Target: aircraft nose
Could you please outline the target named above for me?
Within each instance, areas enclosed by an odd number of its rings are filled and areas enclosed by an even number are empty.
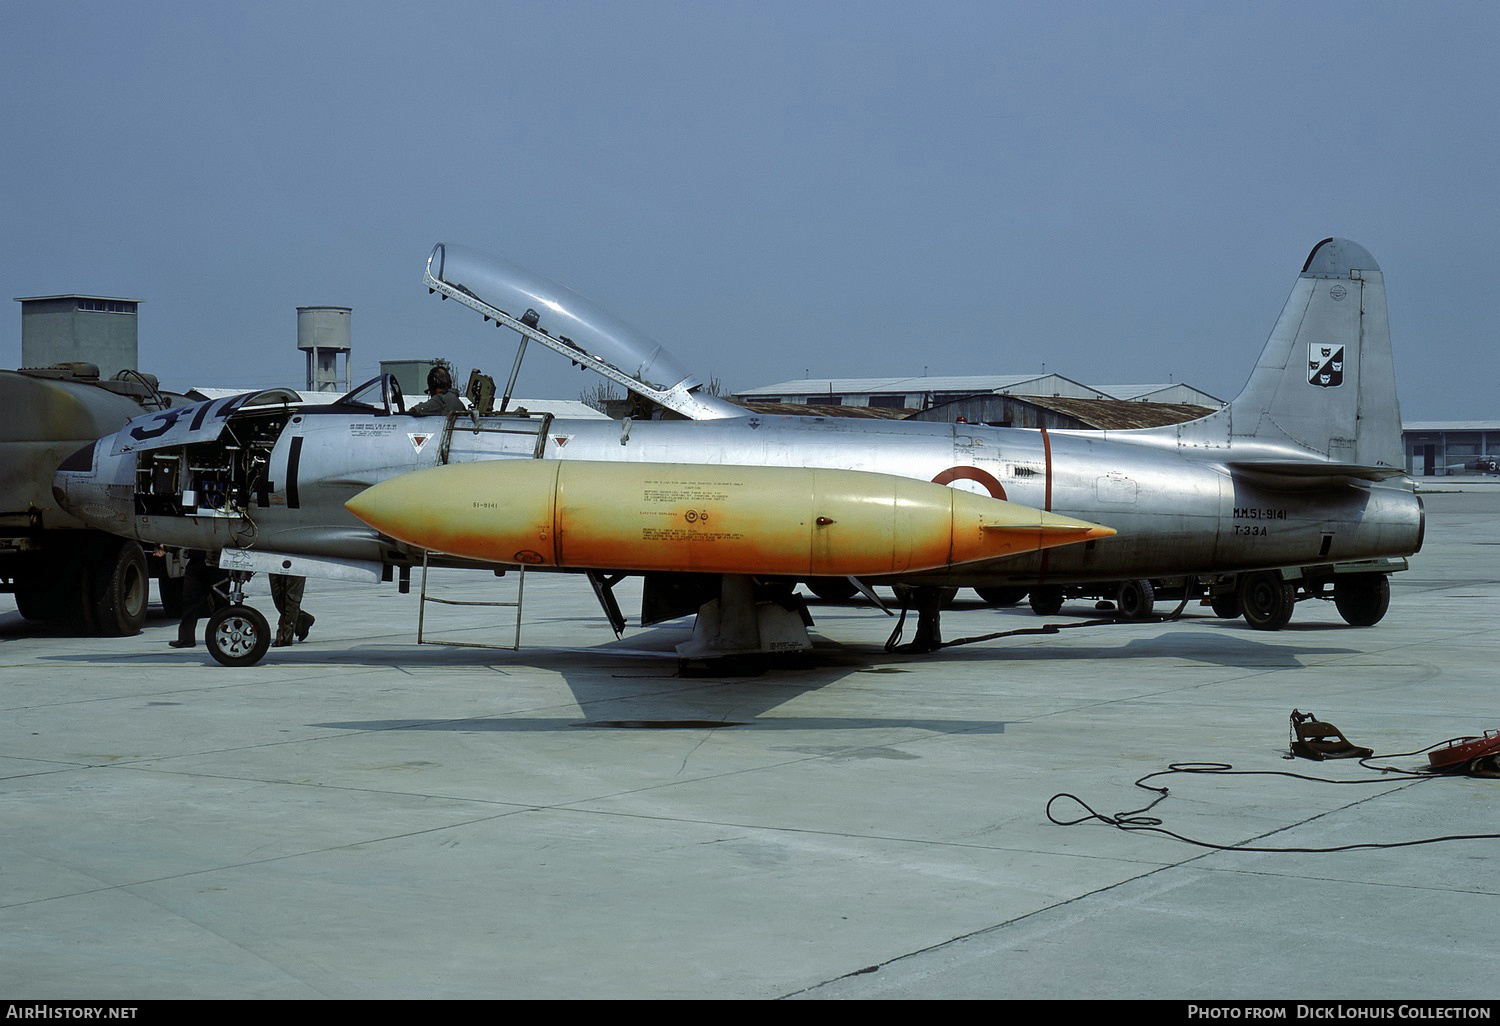
[[[81,447],[60,464],[58,468],[59,472],[90,472],[93,468],[93,456],[97,443],[92,441]]]
[[[126,518],[126,511],[115,508],[96,463],[97,441],[81,447],[60,464],[54,476],[51,491],[59,507],[71,515],[91,524],[109,529]]]
[[[81,447],[61,463],[55,473],[51,490],[54,498],[59,507],[76,516],[80,514],[76,508],[74,498],[70,493],[69,485],[81,474],[90,474],[93,468],[94,442]]]

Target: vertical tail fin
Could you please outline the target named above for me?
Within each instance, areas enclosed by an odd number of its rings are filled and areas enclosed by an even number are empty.
[[[1360,244],[1330,237],[1314,246],[1245,388],[1224,410],[1181,427],[1179,440],[1188,445],[1228,446],[1296,456],[1314,456],[1347,465],[1402,467],[1401,422],[1397,401],[1383,275],[1374,258]]]

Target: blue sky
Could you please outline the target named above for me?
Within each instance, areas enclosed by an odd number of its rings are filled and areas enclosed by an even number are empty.
[[[1496,418],[1494,279],[1500,132],[1500,5],[1477,3],[988,3],[775,2],[114,3],[0,1],[0,279],[8,297],[78,291],[141,298],[141,363],[170,387],[301,384],[295,307],[352,306],[356,381],[386,358],[442,356],[505,376],[515,338],[424,292],[419,273],[433,243],[446,240],[493,252],[568,284],[664,342],[685,365],[734,389],[811,376],[1056,372],[1091,383],[1185,380],[1227,397],[1242,385],[1311,246],[1331,234],[1361,242],[1385,268],[1401,398],[1407,419]],[[520,392],[572,397],[595,381],[541,351],[529,355]],[[4,367],[20,363],[18,305],[0,328]]]

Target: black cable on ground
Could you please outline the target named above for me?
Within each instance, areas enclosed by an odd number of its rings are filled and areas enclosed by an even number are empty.
[[[1258,771],[1236,770],[1228,763],[1184,762],[1170,764],[1168,769],[1147,774],[1135,781],[1135,786],[1158,795],[1149,804],[1139,809],[1107,815],[1098,812],[1072,793],[1058,793],[1048,800],[1045,810],[1048,819],[1057,825],[1072,826],[1096,820],[1127,832],[1145,832],[1161,834],[1192,845],[1213,850],[1265,853],[1331,853],[1363,849],[1388,849],[1460,840],[1500,839],[1500,833],[1456,834],[1395,842],[1370,842],[1324,847],[1263,847],[1240,844],[1222,845],[1186,837],[1165,828],[1161,819],[1144,815],[1169,796],[1169,788],[1149,785],[1145,782],[1157,777],[1179,774],[1265,776],[1279,776],[1338,785],[1390,784],[1388,775],[1356,780],[1335,780],[1284,771]],[[1377,772],[1430,780],[1454,776],[1429,770],[1417,771],[1388,766],[1374,766],[1366,759],[1359,759],[1360,764]],[[1073,801],[1087,813],[1075,819],[1059,819],[1052,807],[1061,800]],[[1383,759],[1417,755],[1438,747],[1470,739],[1456,738],[1435,743],[1417,751],[1369,757]]]
[[[1025,635],[1050,635],[1068,629],[1108,625],[1141,625],[1176,621],[1182,616],[1189,601],[1191,589],[1186,589],[1181,601],[1173,611],[1165,615],[1143,617],[1132,619],[1119,617],[1094,619],[1060,624],[1045,624],[1039,627],[1018,629],[959,639],[942,643],[942,648],[994,640],[1007,637]],[[901,626],[899,622],[891,641],[899,640]],[[887,650],[891,650],[892,642],[887,641]],[[903,622],[906,610],[903,605],[902,614]]]

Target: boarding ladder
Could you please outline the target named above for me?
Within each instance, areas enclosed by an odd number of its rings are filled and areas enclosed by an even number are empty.
[[[428,594],[429,551],[424,550],[419,595],[419,611],[416,643],[454,647],[518,651],[520,645],[524,590],[525,567],[521,566],[515,576],[517,586],[514,600],[461,600],[436,597]],[[425,636],[426,620],[425,606],[429,603],[451,606],[514,608],[516,613],[512,643],[508,645],[464,641],[429,639]]]
[[[419,595],[417,643],[469,648],[519,650],[523,609],[525,566],[518,567],[515,577],[517,585],[514,600],[462,600],[442,598],[430,595],[428,589],[429,551],[424,550]],[[482,435],[511,435],[534,436],[531,458],[540,458],[544,449],[548,429],[554,417],[549,413],[533,416],[500,415],[483,417],[455,413],[448,416],[442,435],[438,456],[438,464],[448,464],[453,456],[455,436],[459,438],[458,452],[475,458],[494,454],[495,449],[483,446]],[[426,607],[428,603],[451,606],[514,608],[516,612],[512,643],[508,645],[432,639],[426,637]]]

